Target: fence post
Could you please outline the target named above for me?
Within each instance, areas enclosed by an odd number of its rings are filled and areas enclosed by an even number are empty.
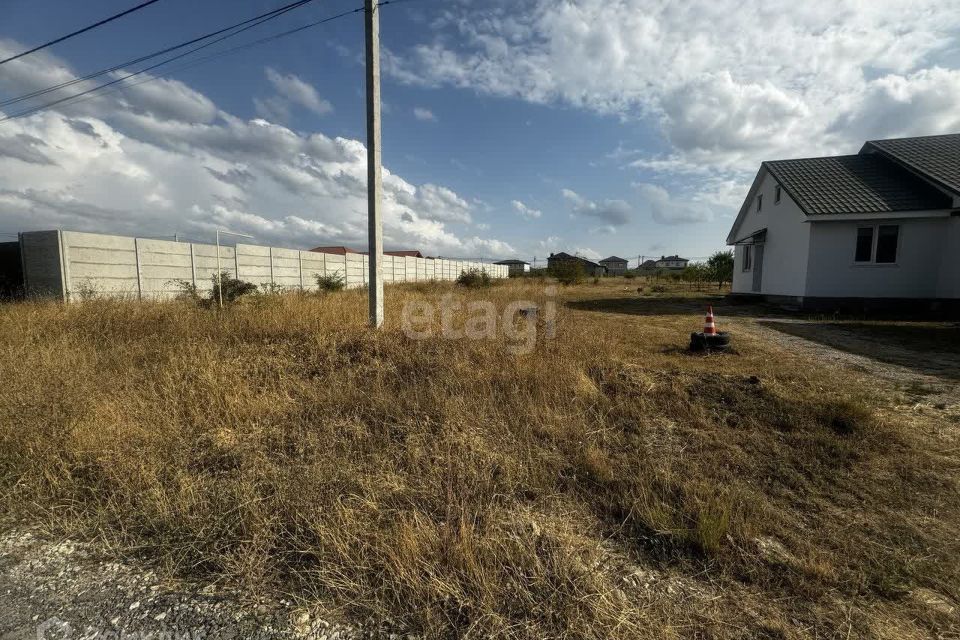
[[[68,247],[64,239],[62,230],[57,230],[58,247],[60,260],[62,299],[65,303],[70,301],[70,282],[69,259]]]
[[[298,258],[299,274],[300,290],[303,291],[304,289],[303,268],[302,255],[302,251],[298,251]]]
[[[139,243],[139,238],[134,238],[135,250],[135,258],[138,293],[138,300],[142,300],[143,288],[141,267],[141,263]]]
[[[194,244],[189,242],[190,251],[191,269],[192,281],[192,285],[195,291],[196,290],[197,284],[195,258]]]
[[[235,272],[234,276],[236,280],[240,280],[240,275],[239,268],[240,264],[239,261],[239,257],[238,244],[234,244],[235,262]]]
[[[271,289],[275,285],[274,274],[273,247],[268,247],[270,266],[270,275]]]

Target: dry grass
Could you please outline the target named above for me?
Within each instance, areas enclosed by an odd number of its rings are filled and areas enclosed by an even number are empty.
[[[446,284],[388,288],[387,329],[378,335],[363,328],[365,296],[356,290],[322,297],[273,296],[218,313],[182,305],[98,301],[69,307],[32,303],[0,307],[0,505],[20,520],[41,521],[71,535],[96,536],[163,562],[176,574],[238,583],[252,590],[284,591],[357,620],[372,617],[429,637],[599,638],[672,637],[930,637],[956,630],[956,617],[911,595],[929,590],[954,603],[960,600],[958,452],[938,445],[931,432],[958,427],[900,413],[885,392],[850,372],[823,366],[763,342],[747,322],[739,323],[734,355],[693,357],[682,350],[700,315],[658,315],[654,305],[631,317],[635,286],[617,280],[562,290],[567,299],[627,298],[619,313],[561,309],[555,339],[539,339],[532,353],[514,356],[511,340],[410,340],[397,327],[403,301],[436,298],[455,289]],[[458,290],[457,295],[504,304],[519,297],[543,301],[538,282],[510,282],[479,291]]]

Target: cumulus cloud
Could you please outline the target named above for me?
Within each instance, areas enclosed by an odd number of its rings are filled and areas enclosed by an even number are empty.
[[[0,136],[0,157],[6,157],[16,159],[26,163],[39,164],[55,164],[41,149],[47,145],[42,139],[22,132],[11,136]]]
[[[633,185],[648,209],[654,221],[663,224],[671,225],[707,222],[713,220],[713,213],[707,206],[693,202],[679,201],[673,198],[668,190],[661,186],[647,183],[641,183]]]
[[[518,200],[512,200],[511,204],[514,210],[522,217],[529,219],[533,219],[540,218],[542,214],[542,211],[530,207]]]
[[[701,177],[741,180],[765,159],[856,152],[864,139],[950,132],[958,130],[958,77],[955,38],[960,26],[960,14],[949,0],[898,2],[751,0],[691,0],[683,3],[646,0],[536,0],[526,3],[494,0],[482,4],[456,3],[434,21],[436,29],[408,48],[388,52],[385,70],[400,82],[419,85],[459,87],[490,95],[513,97],[534,103],[559,104],[653,124],[666,144],[666,151],[613,152],[616,160],[633,162],[637,169],[678,175],[695,184]]]
[[[632,216],[632,208],[626,201],[615,199],[596,202],[585,199],[577,193],[569,189],[562,189],[561,194],[571,204],[574,215],[598,219],[607,225],[617,227],[628,223]]]
[[[60,228],[165,237],[174,235],[209,242],[216,227],[224,226],[255,235],[256,242],[293,247],[308,247],[323,244],[349,244],[362,248],[366,243],[366,149],[361,141],[319,133],[303,134],[264,119],[244,120],[217,108],[206,96],[172,80],[166,97],[148,91],[110,95],[4,123],[0,137],[0,206],[3,231]],[[384,236],[389,245],[419,248],[432,254],[506,256],[513,248],[501,240],[476,235],[460,236],[456,226],[471,223],[472,203],[444,185],[412,183],[384,168]],[[9,96],[37,88],[36,77],[61,82],[71,78],[67,64],[45,53],[6,64],[0,87]],[[278,75],[288,101],[298,94],[288,76]],[[21,44],[0,42],[0,55],[23,48]],[[310,92],[302,92],[296,104],[311,103]]]
[[[434,113],[430,110],[426,108],[422,107],[415,107],[413,110],[414,117],[418,120],[423,121],[436,121],[437,119]]]
[[[314,87],[294,74],[283,74],[268,66],[265,70],[268,80],[282,99],[291,104],[303,107],[320,116],[332,112],[333,108],[331,104],[320,96]]]

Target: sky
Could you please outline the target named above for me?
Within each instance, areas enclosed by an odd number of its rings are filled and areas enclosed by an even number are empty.
[[[763,0],[406,0],[381,7],[385,248],[472,259],[539,259],[559,250],[595,258],[617,255],[632,260],[672,254],[698,259],[724,248],[724,239],[762,160],[856,153],[866,139],[960,132],[960,14],[953,0]],[[190,57],[134,78],[129,86],[0,123],[0,241],[20,231],[57,228],[210,242],[217,228],[252,234],[256,243],[298,248],[342,244],[363,250],[366,244],[366,158],[362,13],[354,13],[299,33],[183,68]],[[283,0],[163,0],[114,22],[0,67],[0,102],[117,64],[277,8]],[[0,59],[138,4],[134,0],[2,0]],[[196,54],[205,55],[356,8],[362,0],[318,0]],[[7,116],[95,85],[82,82],[65,90],[0,108]]]

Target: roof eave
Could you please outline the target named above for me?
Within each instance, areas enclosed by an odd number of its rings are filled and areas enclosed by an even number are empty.
[[[876,220],[906,218],[910,219],[919,218],[947,218],[954,214],[958,211],[949,207],[944,209],[899,211],[865,212],[854,212],[808,215],[803,222],[835,221]]]

